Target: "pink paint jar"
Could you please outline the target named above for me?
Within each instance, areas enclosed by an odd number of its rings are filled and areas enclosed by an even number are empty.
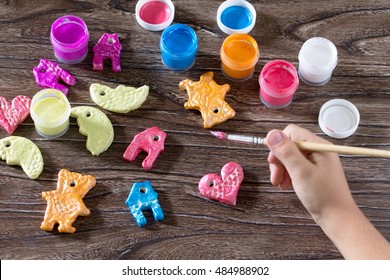
[[[260,99],[267,107],[275,109],[283,108],[289,105],[293,98],[295,92],[298,87],[299,83],[299,79],[297,71],[295,67],[290,63],[286,61],[282,60],[274,60],[267,63],[263,68],[261,72],[259,77],[260,93]]]
[[[88,47],[89,35],[88,29],[85,23],[81,18],[71,15],[67,15],[59,18],[53,23],[51,28],[50,39],[53,46],[55,55],[57,59],[61,62],[71,64],[77,63],[82,61],[86,56],[88,51]]]

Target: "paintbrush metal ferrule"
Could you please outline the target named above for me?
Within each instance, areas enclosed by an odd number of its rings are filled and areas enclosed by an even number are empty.
[[[228,134],[227,136],[227,140],[242,143],[251,143],[257,145],[263,145],[265,141],[265,138],[257,137],[253,136],[249,136],[232,134]]]

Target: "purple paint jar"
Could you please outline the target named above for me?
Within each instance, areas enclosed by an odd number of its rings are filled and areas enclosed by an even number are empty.
[[[86,56],[88,51],[88,47],[89,35],[88,29],[85,23],[81,18],[71,15],[67,15],[59,18],[53,23],[51,28],[50,39],[53,46],[55,55],[58,60],[62,62],[71,64],[81,62]]]

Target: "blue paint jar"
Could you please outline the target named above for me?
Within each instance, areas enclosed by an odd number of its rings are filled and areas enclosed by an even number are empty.
[[[190,27],[184,24],[175,24],[170,26],[164,30],[161,36],[160,43],[160,48],[162,55],[162,61],[165,67],[173,71],[185,71],[189,69],[193,66],[195,62],[195,58],[198,48],[198,41],[197,36],[194,30]]]

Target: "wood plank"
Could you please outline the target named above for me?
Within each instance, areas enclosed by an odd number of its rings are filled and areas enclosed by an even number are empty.
[[[188,78],[196,81],[205,71],[214,71],[215,80],[220,84],[229,83],[232,87],[225,99],[237,113],[234,118],[214,128],[218,130],[251,135],[265,136],[270,129],[282,129],[291,123],[300,125],[336,144],[385,149],[390,150],[390,120],[388,116],[390,101],[390,34],[390,6],[388,0],[368,1],[356,0],[334,1],[251,1],[258,13],[256,25],[251,34],[260,45],[260,57],[254,76],[246,82],[230,82],[220,71],[219,49],[226,36],[218,27],[214,17],[221,1],[174,0],[176,11],[174,23],[185,23],[194,28],[200,41],[195,66],[187,72],[174,73],[165,69],[161,62],[159,43],[161,32],[150,32],[139,26],[134,13],[136,1],[38,1],[4,1],[0,3],[0,95],[10,99],[17,95],[33,96],[40,88],[35,84],[32,71],[42,57],[56,61],[49,38],[51,22],[62,15],[73,14],[85,19],[90,33],[89,52],[84,62],[73,65],[60,64],[78,80],[67,95],[72,106],[84,105],[97,107],[90,98],[88,89],[91,83],[102,83],[114,88],[121,84],[139,87],[145,84],[150,85],[150,95],[140,109],[126,114],[116,114],[104,111],[113,123],[115,134],[114,141],[108,150],[98,157],[92,156],[85,147],[86,137],[79,134],[76,120],[72,118],[69,130],[63,137],[49,141],[37,134],[30,116],[13,134],[31,139],[41,149],[45,162],[44,170],[38,180],[30,180],[19,167],[0,162],[0,259],[338,259],[343,258],[336,248],[311,218],[293,191],[281,191],[269,183],[268,150],[263,147],[218,141],[203,127],[200,112],[183,109],[189,95],[177,87],[180,81]],[[291,105],[281,110],[268,109],[260,102],[258,78],[262,67],[271,59],[285,59],[298,66],[298,52],[304,41],[315,36],[327,37],[337,45],[339,61],[330,82],[320,87],[313,87],[301,82]],[[390,165],[387,159],[341,156],[342,161],[352,194],[361,210],[386,238],[390,241]],[[41,192],[55,189],[58,171],[62,168],[95,176],[98,184],[83,199],[92,214],[88,217],[79,217],[73,225],[78,229],[73,235],[39,230],[47,204],[41,197]],[[237,161],[244,167],[245,179],[239,193],[236,208],[203,199],[198,192],[198,183],[204,174],[217,173],[227,161]],[[348,99],[359,109],[361,119],[357,133],[346,139],[331,139],[322,132],[318,124],[318,112],[325,102],[334,98]],[[144,228],[137,227],[124,202],[134,181],[150,180],[157,192],[166,217],[163,222],[155,222],[150,212],[146,211],[148,225]],[[141,166],[145,153],[131,163],[122,159],[123,153],[137,132],[156,125],[168,133],[166,147],[150,172],[144,172]],[[122,72],[113,74],[107,62],[101,72],[92,71],[93,46],[104,32],[118,33],[123,49],[121,56]],[[0,139],[9,135],[0,130]]]

